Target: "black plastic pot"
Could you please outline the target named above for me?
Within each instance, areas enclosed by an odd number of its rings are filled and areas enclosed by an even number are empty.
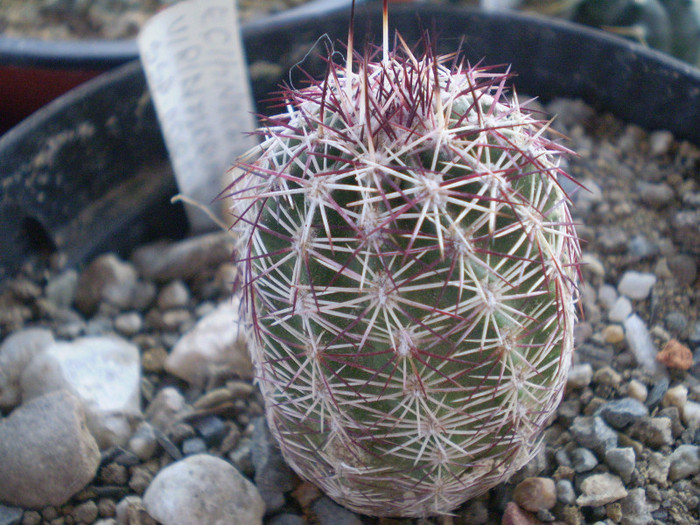
[[[138,48],[136,40],[71,40],[62,41],[31,38],[5,37],[0,33],[0,134],[50,101],[86,81],[121,65],[139,59]],[[260,27],[279,23],[287,18],[296,19],[305,17],[313,19],[323,16],[329,11],[350,5],[351,0],[312,0],[295,8],[251,22],[247,25]]]
[[[0,138],[0,280],[14,273],[26,258],[40,249],[62,251],[73,265],[105,249],[126,252],[138,243],[160,236],[183,236],[187,231],[183,212],[168,202],[176,189],[139,63],[132,63],[92,81],[62,97]],[[576,25],[517,14],[485,14],[477,11],[440,6],[403,4],[392,6],[391,23],[409,43],[418,41],[424,28],[436,28],[440,52],[454,51],[460,43],[468,61],[512,65],[517,91],[547,99],[561,96],[581,98],[597,108],[649,129],[669,129],[679,138],[700,144],[700,71],[662,54],[607,34]],[[293,82],[300,82],[300,67],[293,67],[324,32],[334,41],[346,39],[349,12],[343,8],[320,17],[301,17],[245,27],[244,36],[249,62],[278,61],[285,77],[258,79],[254,84],[255,100],[261,100],[282,81],[289,80],[286,73],[291,68]],[[381,25],[380,5],[366,5],[357,10],[356,43],[376,37]],[[303,61],[303,68],[316,76],[323,72],[323,61],[311,55]]]

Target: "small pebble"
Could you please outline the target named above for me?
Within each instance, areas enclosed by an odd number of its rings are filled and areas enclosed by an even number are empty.
[[[25,402],[0,422],[0,500],[6,504],[32,509],[39,509],[51,505],[61,505],[93,479],[100,461],[98,446],[87,428],[83,407],[78,399],[67,391],[63,390],[41,396]]]
[[[623,342],[625,338],[623,327],[618,324],[612,324],[604,327],[602,334],[604,339],[607,343],[616,344]]]
[[[584,388],[590,384],[593,376],[593,367],[588,363],[583,363],[572,366],[570,369],[567,381],[567,388],[578,388],[576,389]]]
[[[115,317],[114,326],[117,331],[123,335],[132,336],[140,332],[143,326],[143,317],[137,312],[127,312]]]
[[[620,385],[622,381],[622,377],[619,373],[609,366],[604,366],[595,371],[592,380],[595,384],[616,388]]]
[[[662,400],[662,406],[665,407],[673,406],[681,410],[687,401],[688,399],[688,390],[686,386],[682,384],[680,384],[668,389]]]
[[[698,270],[697,265],[694,258],[688,255],[683,254],[679,254],[668,258],[667,263],[669,270],[679,285],[683,287],[692,285],[696,281]]]
[[[267,525],[304,525],[304,520],[302,516],[296,514],[286,513],[282,513],[276,515],[267,521]]]
[[[557,497],[555,483],[551,478],[541,477],[529,477],[520,482],[515,488],[513,492],[513,499],[520,507],[531,512],[550,509],[556,504]]]
[[[248,525],[262,524],[264,504],[255,486],[238,472],[231,464],[219,458],[205,454],[199,454],[184,459],[168,466],[159,472],[150,484],[143,497],[143,503],[149,514],[158,521],[167,524],[244,523]]]
[[[22,520],[23,514],[23,510],[18,507],[14,507],[6,506],[0,503],[0,525],[19,525]]]
[[[627,389],[627,393],[628,397],[635,399],[643,403],[647,400],[648,392],[646,385],[637,380],[633,379],[628,384]]]
[[[605,423],[603,419],[598,416],[579,416],[574,419],[569,429],[572,435],[580,445],[593,451],[600,457],[604,457],[605,452],[609,449],[616,447],[618,440],[617,433]]]
[[[76,523],[86,524],[90,524],[94,523],[98,516],[98,509],[97,505],[94,501],[90,500],[76,506],[73,511],[72,515]]]
[[[581,506],[599,507],[626,497],[628,494],[621,479],[617,476],[606,473],[594,474],[588,477],[581,482],[581,495],[576,499],[576,503]]]
[[[655,358],[657,353],[656,347],[652,340],[647,327],[643,320],[638,315],[634,314],[627,317],[624,321],[625,337],[628,345],[640,366],[644,367],[649,373],[658,373],[661,367]]]
[[[688,319],[682,312],[676,311],[672,311],[667,314],[664,319],[666,327],[670,333],[677,337],[682,337],[686,330],[688,325]]]
[[[645,404],[651,409],[657,406],[662,400],[669,387],[669,379],[665,376],[658,379],[654,384],[648,394]]]
[[[640,189],[640,197],[643,203],[656,209],[660,209],[665,207],[675,199],[675,191],[667,183],[642,183]]]
[[[557,499],[565,505],[572,505],[575,501],[576,497],[573,485],[571,481],[567,479],[559,479],[556,484]]]
[[[362,525],[362,521],[360,520],[359,516],[342,507],[327,497],[323,496],[312,503],[310,510],[316,518],[318,525]]]
[[[646,472],[648,480],[661,486],[663,486],[667,483],[670,464],[669,458],[658,452],[652,452],[648,455],[647,462],[647,467]]]
[[[618,292],[622,295],[634,300],[639,300],[646,299],[649,295],[653,286],[656,282],[656,276],[651,273],[643,273],[632,271],[626,271],[623,275],[618,284]]]
[[[598,293],[598,299],[601,304],[608,309],[611,309],[617,300],[619,296],[615,287],[609,284],[604,284],[599,288]]]
[[[21,381],[22,395],[26,400],[49,392],[64,389],[74,394],[82,403],[85,408],[87,423],[100,448],[105,449],[113,445],[125,445],[132,433],[131,421],[141,416],[140,403],[140,389],[141,383],[139,349],[127,340],[119,337],[99,336],[89,336],[66,342],[56,342],[33,360],[23,373]]]
[[[693,355],[690,349],[675,339],[672,339],[666,343],[663,348],[656,356],[656,360],[668,368],[680,370],[687,370],[691,368],[693,364]]]
[[[612,427],[619,430],[624,428],[641,418],[649,414],[648,408],[642,402],[629,397],[624,398],[608,402],[602,405],[599,410],[601,417]]]
[[[570,452],[569,456],[570,456],[573,469],[578,473],[588,472],[597,466],[598,461],[595,455],[589,450],[585,448],[576,448]]]
[[[631,475],[635,468],[636,464],[636,456],[633,448],[629,447],[622,447],[609,449],[605,454],[605,461],[612,471],[619,475],[626,483],[629,480]]]
[[[685,425],[689,428],[693,428],[695,429],[700,428],[700,403],[693,401],[687,401],[682,408],[681,413],[682,420]]]
[[[629,299],[625,297],[619,297],[613,304],[610,308],[608,312],[608,319],[612,322],[617,323],[624,322],[630,315],[633,311],[633,307]]]
[[[651,448],[659,448],[666,445],[670,445],[673,443],[672,428],[672,423],[670,419],[665,417],[647,417],[640,417],[628,430],[629,436],[640,441]]]
[[[675,481],[689,477],[694,476],[700,472],[700,447],[695,445],[683,444],[674,450],[669,457],[670,462],[668,476],[671,481]]]
[[[165,286],[158,295],[157,300],[158,307],[162,310],[167,310],[187,307],[190,299],[190,293],[185,284],[180,280],[174,280]]]
[[[628,491],[628,495],[621,502],[622,517],[620,523],[622,525],[649,525],[653,521],[646,498],[645,488],[635,488]]]
[[[202,439],[197,437],[192,437],[194,438],[189,438],[183,441],[181,446],[182,448],[182,452],[184,456],[191,456],[197,454],[202,454],[207,452],[207,446],[206,442]]]

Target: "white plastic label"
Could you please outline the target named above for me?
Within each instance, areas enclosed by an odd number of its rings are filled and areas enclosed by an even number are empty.
[[[235,0],[189,0],[175,5],[157,14],[142,28],[138,40],[141,59],[179,188],[182,194],[204,205],[210,205],[224,187],[225,173],[239,155],[257,143],[256,138],[246,134],[256,129],[250,84],[239,26]],[[193,231],[206,231],[215,225],[201,210],[187,206],[188,218]],[[220,205],[213,212],[220,216]]]

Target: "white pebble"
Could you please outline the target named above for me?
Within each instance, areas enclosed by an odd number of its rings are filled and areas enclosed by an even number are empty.
[[[601,304],[608,309],[611,309],[618,297],[617,290],[613,286],[608,284],[604,284],[599,288],[598,295],[598,299]]]
[[[608,319],[612,322],[620,323],[625,321],[633,312],[633,308],[631,303],[628,298],[624,297],[619,297],[613,304],[608,313]]]
[[[568,375],[567,384],[567,388],[584,388],[590,384],[593,376],[593,371],[592,366],[588,363],[581,364],[578,364],[571,367]]]
[[[642,273],[634,271],[626,271],[618,284],[618,289],[619,293],[633,300],[641,300],[648,297],[652,288],[656,282],[656,276],[651,273]]]
[[[29,328],[11,334],[0,344],[0,409],[10,410],[19,404],[21,398],[20,385],[20,377],[26,367],[34,357],[54,343],[54,338],[50,330],[40,328]]]
[[[115,337],[96,337],[83,337],[71,342],[57,342],[48,348],[28,365],[21,379],[23,398],[28,399],[50,392],[63,389],[70,391],[82,402],[86,412],[88,427],[102,449],[115,445],[124,445],[132,433],[130,421],[141,416],[140,403],[140,384],[141,380],[139,354],[138,349],[126,340]]]
[[[238,470],[225,460],[210,455],[198,454],[172,464],[159,472],[144,494],[143,503],[149,515],[164,525],[179,525],[229,523],[238,523],[250,525],[262,524],[265,505],[255,485],[244,477]]]
[[[617,476],[606,473],[601,474],[593,474],[582,481],[581,486],[581,495],[577,498],[576,503],[580,506],[589,506],[598,507],[621,499],[627,496],[627,492],[621,479]]]
[[[688,389],[684,385],[680,384],[672,388],[669,388],[664,395],[662,402],[662,406],[666,407],[671,406],[677,407],[682,413],[683,406],[684,406],[688,399]]]
[[[645,323],[638,315],[635,314],[630,316],[624,321],[625,337],[628,345],[640,366],[644,366],[649,372],[656,373],[661,371],[660,365],[655,358],[657,351]]]
[[[700,425],[700,403],[692,401],[687,401],[684,405],[681,412],[682,419],[684,423],[687,427],[697,429]]]
[[[193,329],[180,338],[165,361],[165,369],[172,374],[185,380],[194,386],[203,387],[207,379],[221,372],[232,373],[242,378],[252,378],[253,370],[239,316],[239,301],[223,303],[196,323]]]
[[[648,394],[648,389],[644,384],[637,380],[634,379],[629,382],[627,389],[627,395],[632,398],[637,400],[643,403],[646,401]]]

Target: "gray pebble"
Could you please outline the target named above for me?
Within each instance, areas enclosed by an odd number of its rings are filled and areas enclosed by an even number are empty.
[[[674,214],[672,218],[673,233],[675,240],[681,244],[687,250],[696,254],[700,254],[700,228],[697,227],[700,222],[700,210],[691,210],[685,209]]]
[[[202,439],[198,437],[193,437],[183,441],[181,446],[183,455],[188,456],[207,452],[207,446],[206,442]]]
[[[567,479],[561,479],[556,482],[557,499],[565,505],[571,505],[575,502],[576,496],[574,488],[572,482]]]
[[[686,316],[681,312],[677,311],[672,311],[667,314],[665,318],[665,323],[666,327],[670,333],[676,337],[681,337],[684,333],[688,325],[688,320]]]
[[[603,457],[606,451],[617,446],[618,438],[616,432],[606,424],[604,420],[598,416],[579,416],[574,419],[569,429],[572,435],[581,446],[593,450],[599,457]]]
[[[228,432],[228,428],[225,424],[222,419],[216,416],[207,416],[193,423],[193,426],[209,447],[215,447],[219,445]]]
[[[137,312],[127,312],[117,316],[114,321],[114,328],[120,333],[127,336],[132,336],[140,332],[143,326],[143,317]]]
[[[571,460],[565,448],[560,448],[562,449],[557,450],[555,454],[555,459],[558,465],[566,467],[571,467]]]
[[[645,488],[635,488],[629,490],[627,497],[621,500],[622,517],[621,521],[621,525],[648,525],[653,521],[646,499]]]
[[[143,277],[161,282],[177,279],[184,279],[193,278],[203,273],[209,268],[217,266],[222,263],[230,261],[234,246],[234,240],[228,232],[203,235],[174,243],[166,243],[160,242],[138,248],[131,258]]]
[[[573,469],[578,473],[588,472],[597,466],[598,461],[595,455],[589,450],[585,448],[576,448],[569,454],[570,456]]]
[[[658,448],[667,445],[673,444],[672,427],[672,423],[670,419],[665,417],[643,417],[638,420],[629,428],[628,433],[632,438],[640,441],[651,448]]]
[[[281,508],[285,503],[284,493],[294,488],[294,475],[284,459],[273,437],[270,432],[265,417],[259,417],[255,419],[251,445],[252,460],[255,471],[254,481],[266,505],[266,513],[271,513]]]
[[[673,481],[696,475],[700,470],[700,447],[695,445],[683,444],[673,451],[669,457],[670,463],[668,477]]]
[[[47,299],[55,305],[62,308],[67,308],[71,306],[75,297],[78,280],[78,274],[74,269],[69,269],[51,278],[48,282],[45,289],[45,295]]]
[[[627,248],[627,234],[623,229],[615,227],[604,228],[597,239],[601,252],[608,255],[621,254],[625,252]]]
[[[658,247],[652,243],[645,237],[641,235],[635,235],[628,243],[628,250],[631,255],[640,259],[648,259],[657,255],[659,251]]]
[[[23,510],[18,507],[10,507],[0,504],[0,525],[19,525],[22,519],[23,514]]]
[[[685,254],[678,254],[668,258],[667,263],[668,268],[680,286],[688,286],[695,282],[697,275],[697,266],[694,258]]]
[[[636,456],[633,448],[629,447],[622,447],[609,449],[605,454],[605,460],[610,469],[621,477],[625,482],[629,481],[630,477],[636,466]]]
[[[311,511],[316,517],[319,525],[362,525],[362,522],[358,516],[334,502],[329,498],[325,496],[316,500],[311,506]]]
[[[674,200],[675,196],[673,188],[665,183],[640,183],[640,195],[642,202],[652,207],[659,209],[665,207]]]
[[[295,514],[287,513],[282,513],[275,516],[266,522],[269,525],[304,525],[304,521],[303,517]]]
[[[186,307],[190,299],[190,293],[185,284],[180,280],[175,280],[165,285],[158,295],[157,301],[158,307],[162,310],[168,310],[178,308]]]
[[[158,444],[154,430],[148,421],[143,421],[138,426],[128,443],[129,450],[135,454],[141,460],[146,461],[151,458],[155,454]]]
[[[664,396],[668,390],[670,383],[668,377],[665,376],[658,379],[651,388],[648,394],[647,399],[645,403],[648,408],[651,409],[655,408],[662,400]]]
[[[608,402],[602,405],[598,411],[602,418],[612,427],[616,429],[622,429],[649,414],[647,407],[639,401],[629,397],[624,398]]]

